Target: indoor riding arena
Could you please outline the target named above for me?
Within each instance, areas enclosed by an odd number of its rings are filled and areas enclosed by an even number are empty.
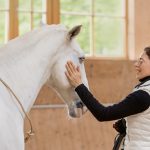
[[[112,150],[115,142],[119,133],[114,126],[117,121],[129,115],[120,115],[127,110],[118,109],[118,111],[114,111],[116,106],[130,94],[139,82],[136,77],[135,62],[139,58],[145,47],[150,46],[150,0],[0,0],[0,99],[0,117],[2,125],[0,125],[0,150]],[[74,63],[75,76],[80,80],[79,84],[74,85],[66,74],[68,60]]]

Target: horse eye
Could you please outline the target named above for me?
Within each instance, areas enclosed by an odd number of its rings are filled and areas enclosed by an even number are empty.
[[[80,64],[81,63],[85,60],[85,57],[79,57]]]

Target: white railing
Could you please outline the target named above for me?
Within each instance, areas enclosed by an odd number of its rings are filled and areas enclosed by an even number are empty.
[[[38,105],[33,105],[32,109],[45,109],[58,108],[63,108],[67,107],[66,104],[42,104]]]

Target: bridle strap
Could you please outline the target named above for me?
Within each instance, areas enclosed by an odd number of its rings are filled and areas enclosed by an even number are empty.
[[[0,80],[7,89],[7,91],[8,89],[15,98],[20,106],[20,107],[22,110],[22,111],[27,119],[30,125],[30,130],[25,134],[27,134],[24,140],[25,142],[26,143],[33,134],[34,136],[33,126],[32,128],[32,123],[28,115],[24,109],[24,108],[19,99],[13,91],[8,85],[6,82],[4,82],[0,77]]]

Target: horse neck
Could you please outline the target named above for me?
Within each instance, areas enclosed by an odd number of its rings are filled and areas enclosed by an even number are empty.
[[[4,53],[1,57],[0,65],[1,69],[0,73],[0,77],[7,83],[17,96],[21,102],[25,110],[25,111],[29,111],[33,104],[41,88],[51,74],[51,69],[54,62],[54,56],[58,49],[62,42],[57,41],[55,38],[51,42],[45,41],[49,39],[44,39],[39,43],[37,43],[37,45],[33,47],[29,46],[28,49],[30,49],[30,51],[25,49],[20,52],[16,49],[16,51],[11,54],[11,57],[7,57],[7,48],[5,48],[5,52]],[[48,44],[46,45],[45,43],[50,43],[53,42],[53,47],[49,48]],[[17,45],[17,42],[13,44]]]

